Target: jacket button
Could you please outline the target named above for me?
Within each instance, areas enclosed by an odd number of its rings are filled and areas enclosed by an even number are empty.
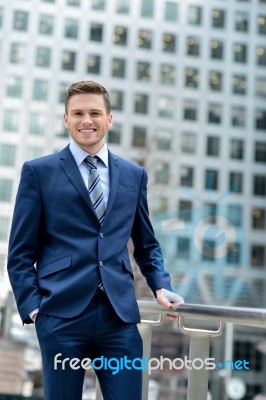
[[[104,234],[103,233],[99,233],[101,234],[99,235],[102,240],[104,238]]]
[[[99,262],[100,267],[103,267],[104,265],[102,261]]]

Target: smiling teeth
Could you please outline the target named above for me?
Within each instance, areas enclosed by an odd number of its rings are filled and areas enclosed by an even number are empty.
[[[94,129],[86,130],[82,129],[81,128],[80,132],[85,133],[92,133],[96,130]]]

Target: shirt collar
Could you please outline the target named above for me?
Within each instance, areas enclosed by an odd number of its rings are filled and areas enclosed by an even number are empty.
[[[70,143],[69,148],[78,166],[80,166],[89,153],[87,152],[82,148],[72,139],[71,139]],[[108,150],[106,142],[104,145],[99,151],[96,155],[98,156],[106,167],[108,167]]]

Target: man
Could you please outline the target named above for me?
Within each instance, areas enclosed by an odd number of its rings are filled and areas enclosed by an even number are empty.
[[[25,163],[23,167],[15,207],[9,245],[8,269],[19,312],[24,324],[35,322],[43,360],[45,400],[81,400],[85,368],[79,368],[78,361],[88,357],[92,360],[103,357],[107,360],[111,358],[119,359],[126,356],[129,361],[142,356],[142,342],[136,325],[140,320],[133,283],[133,276],[127,249],[128,239],[132,238],[134,245],[134,257],[160,305],[172,309],[181,301],[171,291],[169,275],[164,270],[162,254],[149,220],[146,193],[147,175],[144,169],[109,152],[105,142],[105,134],[112,124],[109,95],[104,87],[94,81],[84,81],[71,84],[66,96],[64,122],[72,137],[70,144],[60,152]],[[141,400],[141,370],[123,368],[115,375],[111,369],[100,366],[96,371],[105,400]]]

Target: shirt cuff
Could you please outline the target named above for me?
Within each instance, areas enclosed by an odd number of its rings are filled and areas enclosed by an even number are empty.
[[[32,318],[34,314],[38,313],[39,312],[39,308],[37,308],[33,310],[29,315],[29,317],[33,320]]]

